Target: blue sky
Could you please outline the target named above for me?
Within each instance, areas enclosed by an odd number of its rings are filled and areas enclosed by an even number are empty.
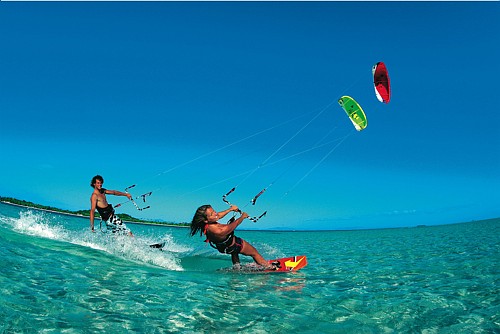
[[[219,211],[227,207],[220,197],[236,185],[229,199],[253,216],[268,210],[268,215],[257,223],[245,222],[244,228],[336,229],[389,227],[452,223],[500,216],[498,103],[500,8],[499,2],[203,2],[0,3],[0,114],[0,147],[2,154],[0,194],[73,210],[90,208],[90,178],[96,174],[104,175],[106,188],[121,190],[134,183],[133,195],[154,191],[148,202],[150,209],[139,212],[128,202],[118,210],[142,218],[189,222],[197,206],[210,203]],[[371,66],[381,60],[388,68],[394,93],[388,106],[377,101],[372,85]],[[360,103],[368,117],[368,129],[357,133],[336,100],[343,95],[350,95]],[[254,207],[248,201],[268,185]],[[123,198],[109,197],[110,203],[119,204]]]

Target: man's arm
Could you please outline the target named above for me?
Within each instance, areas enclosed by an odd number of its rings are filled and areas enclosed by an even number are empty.
[[[94,222],[96,206],[97,201],[95,199],[95,194],[92,194],[90,201],[91,201],[90,218],[90,225],[91,231],[94,231]]]
[[[131,199],[132,197],[130,193],[118,191],[116,190],[108,190],[106,189],[105,193],[117,196],[125,196],[129,198],[127,199]]]

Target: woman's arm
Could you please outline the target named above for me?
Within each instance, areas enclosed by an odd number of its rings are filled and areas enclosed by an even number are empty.
[[[208,228],[210,229],[212,233],[216,235],[220,238],[222,239],[224,238],[231,233],[249,216],[246,212],[242,212],[241,216],[238,218],[233,222],[229,224],[210,224]]]
[[[238,207],[235,205],[230,205],[232,206],[228,209],[223,211],[218,212],[219,218],[219,219],[224,217],[225,216],[230,212],[235,212],[240,211]]]

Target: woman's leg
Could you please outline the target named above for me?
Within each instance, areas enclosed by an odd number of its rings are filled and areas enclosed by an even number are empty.
[[[240,262],[238,253],[233,253],[231,254],[232,260],[233,265],[239,264]]]
[[[258,264],[264,267],[268,267],[269,265],[268,263],[259,253],[252,245],[242,239],[242,248],[240,252],[240,253],[244,255],[251,256],[257,264]]]

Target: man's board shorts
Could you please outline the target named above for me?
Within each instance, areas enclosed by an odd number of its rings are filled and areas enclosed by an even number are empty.
[[[130,233],[130,231],[118,216],[114,214],[112,214],[110,218],[105,222],[107,227],[107,229],[111,229],[112,233],[126,234]]]

